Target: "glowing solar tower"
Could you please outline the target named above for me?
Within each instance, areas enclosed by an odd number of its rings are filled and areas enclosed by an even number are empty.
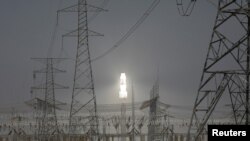
[[[121,73],[120,80],[120,86],[119,97],[122,101],[121,108],[121,133],[123,136],[126,132],[126,106],[124,102],[127,97],[127,88],[126,79],[126,75],[125,73]],[[121,141],[125,141],[126,139],[127,138],[123,137],[122,136]]]
[[[126,78],[126,74],[125,73],[121,73],[120,80],[120,87],[119,96],[122,100],[123,99],[127,98],[127,89]]]

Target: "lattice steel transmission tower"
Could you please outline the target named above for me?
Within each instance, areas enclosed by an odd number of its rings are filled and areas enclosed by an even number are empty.
[[[218,0],[218,9],[216,18],[211,39],[208,50],[198,91],[194,106],[188,133],[188,140],[191,140],[190,133],[194,131],[195,135],[195,140],[199,140],[201,135],[206,129],[207,123],[218,103],[223,103],[222,99],[230,101],[230,103],[233,113],[233,120],[236,125],[243,124],[247,125],[250,123],[249,118],[249,100],[250,60],[250,0]]]
[[[60,138],[57,136],[60,132],[58,126],[57,118],[56,113],[56,108],[58,105],[56,104],[55,91],[57,89],[67,89],[67,87],[60,85],[55,83],[55,74],[58,73],[63,73],[66,71],[55,68],[54,64],[58,63],[65,59],[62,58],[33,58],[31,59],[37,61],[41,63],[46,67],[39,70],[35,70],[34,72],[35,76],[37,73],[42,74],[43,79],[45,74],[45,79],[43,83],[37,86],[33,86],[31,90],[42,90],[45,96],[44,99],[36,102],[34,102],[36,107],[37,108],[41,110],[42,113],[40,118],[39,119],[38,137],[39,141],[46,141],[51,139],[56,140]]]
[[[158,104],[159,100],[159,78],[157,74],[157,79],[150,92],[150,98],[149,115],[149,122],[150,122],[148,126],[148,141],[160,140],[158,139],[162,138],[159,136],[160,130],[160,126],[156,123],[160,121],[159,118],[159,108]]]
[[[65,35],[66,36],[72,36],[77,37],[77,49],[75,61],[75,67],[72,97],[69,119],[69,134],[71,135],[84,132],[90,136],[93,141],[93,136],[98,134],[98,122],[96,106],[96,97],[94,88],[94,84],[92,68],[91,62],[89,42],[89,36],[103,36],[96,32],[89,30],[88,25],[88,12],[97,12],[106,11],[106,10],[87,4],[87,0],[78,0],[77,4],[58,11],[59,12],[76,12],[78,16],[78,25],[77,29]],[[79,117],[83,117],[80,112],[83,110],[89,111],[88,121],[84,123]],[[86,132],[82,130],[83,125],[85,129],[88,128]]]

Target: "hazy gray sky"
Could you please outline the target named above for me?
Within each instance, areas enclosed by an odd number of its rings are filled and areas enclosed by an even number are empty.
[[[206,53],[212,32],[212,28],[215,18],[216,8],[205,0],[197,2],[195,9],[190,17],[181,17],[178,13],[175,0],[161,0],[160,4],[139,28],[121,46],[107,56],[93,63],[93,68],[96,94],[98,103],[119,103],[118,95],[119,85],[119,75],[123,72],[127,73],[129,81],[133,80],[135,92],[135,101],[142,101],[149,98],[149,92],[156,78],[158,66],[159,67],[160,89],[161,101],[169,104],[180,105],[188,105],[192,106],[196,96],[204,62]],[[60,0],[0,0],[0,67],[0,95],[1,93],[0,106],[2,107],[14,105],[30,99],[31,98],[30,89],[32,85],[32,72],[36,63],[30,60],[31,57],[47,57],[47,52],[55,25],[57,7],[65,7],[73,4],[77,1],[62,0],[61,6],[59,6]],[[111,0],[105,8],[110,11],[99,14],[89,25],[90,29],[104,34],[104,37],[94,37],[90,39],[91,55],[92,58],[101,54],[115,44],[121,37],[140,17],[152,2],[152,0]],[[71,89],[57,92],[57,98],[69,104],[72,90],[73,72],[74,59],[76,47],[74,38],[64,39],[64,48],[63,57],[72,58],[60,65],[61,68],[68,70],[66,74],[61,75],[56,78],[61,84],[68,85]],[[60,15],[59,20],[58,31],[56,35],[53,55],[57,58],[61,47],[61,35],[71,30],[76,28],[76,18],[75,14],[64,13]],[[99,6],[104,0],[93,0],[89,2]]]

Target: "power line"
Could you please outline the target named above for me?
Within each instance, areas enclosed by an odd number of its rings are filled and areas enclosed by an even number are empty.
[[[185,8],[185,5],[187,5],[183,3],[183,0],[176,0],[177,8],[180,15],[185,16],[189,16],[192,12],[194,8],[196,1],[197,0],[190,0],[190,1]]]
[[[135,32],[135,31],[146,19],[156,7],[159,4],[160,0],[154,0],[153,2],[140,18],[127,32],[127,33],[122,36],[123,37],[119,39],[121,40],[119,40],[110,48],[102,54],[98,56],[93,59],[92,58],[92,62],[96,61],[104,57],[113,51],[117,48],[125,41],[131,36],[131,34]]]
[[[57,19],[55,23],[53,30],[54,29],[52,33],[52,35],[49,46],[47,54],[47,57],[52,57],[53,49],[55,41],[56,36],[58,31],[58,24]],[[63,0],[59,0],[58,7],[57,9],[61,9],[62,1]]]
[[[92,22],[101,12],[102,11],[97,11],[99,12],[95,12],[88,20],[88,23]],[[105,0],[99,5],[101,6],[97,6],[103,9],[107,6],[110,1],[111,0]]]
[[[216,8],[217,8],[217,4],[213,1],[211,0],[207,0],[207,2],[208,2]]]

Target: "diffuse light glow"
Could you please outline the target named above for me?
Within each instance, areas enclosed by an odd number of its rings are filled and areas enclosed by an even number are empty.
[[[126,88],[127,90],[126,78],[126,74],[125,73],[121,73],[120,80],[120,86],[119,97],[122,98],[127,98],[127,91]]]

